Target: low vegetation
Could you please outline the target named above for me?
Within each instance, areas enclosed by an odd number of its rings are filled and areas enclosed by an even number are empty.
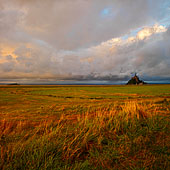
[[[94,169],[98,170],[125,169],[149,169],[170,169],[170,138],[169,134],[170,130],[170,85],[161,86],[140,86],[134,88],[126,86],[49,86],[22,86],[18,87],[0,86],[0,112],[1,116],[0,121],[0,169],[7,170],[25,170],[23,169],[36,170],[53,169],[60,170],[83,170]]]

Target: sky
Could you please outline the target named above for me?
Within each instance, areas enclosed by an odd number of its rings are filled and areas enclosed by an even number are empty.
[[[136,72],[141,77],[146,80],[153,80],[157,81],[164,80],[170,80],[170,0],[0,0],[0,83],[9,82],[41,82],[70,81],[120,81],[127,80]]]

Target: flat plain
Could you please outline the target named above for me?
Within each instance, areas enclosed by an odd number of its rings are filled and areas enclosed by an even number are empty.
[[[107,170],[112,169],[170,169],[170,138],[169,134],[170,130],[170,85],[158,85],[128,86],[124,85],[102,86],[98,85],[94,86],[55,86],[49,85],[45,86],[33,85],[0,85],[0,169],[9,169],[13,170],[17,169],[31,169],[36,170],[43,169],[56,169],[69,170],[73,169],[77,170],[82,169],[86,170],[95,169],[103,169]]]

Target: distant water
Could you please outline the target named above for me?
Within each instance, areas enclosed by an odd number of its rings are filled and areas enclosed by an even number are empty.
[[[128,82],[126,81],[49,81],[33,82],[34,81],[30,82],[23,82],[17,81],[19,82],[0,82],[1,86],[3,84],[10,84],[17,83],[21,85],[124,85]],[[170,84],[170,80],[166,80],[168,81],[145,81],[149,84]]]
[[[170,84],[170,83],[169,79],[168,81],[145,81],[149,84]]]
[[[126,84],[126,81],[56,81],[54,82],[37,82],[25,83],[21,83],[19,84],[28,85],[122,85]]]

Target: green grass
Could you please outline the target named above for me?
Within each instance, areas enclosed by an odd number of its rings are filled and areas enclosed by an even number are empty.
[[[6,170],[37,170],[52,169],[63,170],[89,170],[94,169],[98,170],[125,169],[129,170],[158,169],[170,169],[170,138],[169,134],[170,130],[170,85],[148,85],[144,86],[0,86],[0,169]]]

